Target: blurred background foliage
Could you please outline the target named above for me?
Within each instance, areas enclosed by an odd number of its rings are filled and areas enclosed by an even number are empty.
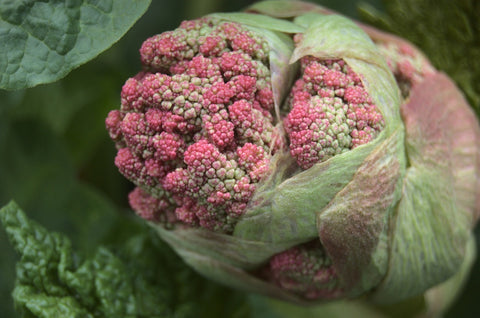
[[[133,186],[118,173],[113,163],[116,151],[104,127],[104,120],[109,110],[118,108],[121,88],[125,80],[140,70],[138,48],[147,37],[175,28],[182,20],[195,18],[211,12],[240,10],[254,1],[242,0],[153,0],[147,12],[119,42],[95,59],[75,70],[58,82],[21,91],[0,91],[0,207],[13,199],[35,220],[50,230],[66,233],[72,241],[74,248],[89,256],[99,244],[110,246],[124,242],[129,236],[148,230],[132,215],[127,202],[127,194]],[[457,1],[460,6],[472,5],[472,16],[480,17],[479,6],[468,0],[419,1],[424,6],[411,15],[406,14],[410,9],[400,1],[318,0],[320,4],[357,19],[361,18],[357,7],[362,3],[362,18],[409,38],[428,53],[433,52],[440,42],[434,62],[452,75],[464,89],[471,103],[478,110],[477,92],[480,81],[479,56],[480,45],[478,41],[480,29],[472,29],[472,36],[454,33],[456,27],[442,25],[442,14],[465,24],[464,17],[452,16],[451,6]],[[272,308],[254,299],[249,300],[249,309],[237,309],[249,296],[209,283],[189,272],[189,280],[195,280],[197,287],[212,290],[207,294],[215,304],[224,301],[223,312],[204,312],[205,317],[229,317],[235,310],[238,315],[256,317],[277,317],[271,308],[282,309],[282,304],[273,302]],[[6,239],[5,231],[0,230],[0,309],[2,317],[16,317],[10,294],[14,285],[16,255]],[[480,264],[477,260],[467,287],[446,317],[480,317],[480,310],[477,299],[480,292]],[[434,16],[429,20],[424,16],[429,8],[435,8]],[[480,232],[476,229],[477,246],[480,242]],[[449,56],[455,56],[457,60],[444,60]],[[424,35],[436,29],[432,36]],[[459,62],[463,67],[454,67]]]

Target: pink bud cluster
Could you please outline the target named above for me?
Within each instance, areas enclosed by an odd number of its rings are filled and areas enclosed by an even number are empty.
[[[339,297],[342,293],[336,273],[319,240],[315,240],[304,244],[299,245],[279,254],[273,256],[264,269],[263,275],[283,289],[291,292],[307,299],[334,299]]]
[[[267,174],[271,155],[281,144],[277,140],[271,112],[273,108],[273,97],[268,60],[269,47],[264,39],[237,23],[223,22],[210,18],[183,22],[178,29],[155,36],[146,40],[140,50],[144,71],[126,81],[121,94],[121,109],[110,112],[105,122],[111,137],[116,143],[118,152],[115,162],[121,173],[139,187],[130,194],[130,203],[140,216],[150,220],[165,220],[170,223],[179,221],[190,226],[198,226],[221,232],[231,232],[235,223],[243,213],[259,182]],[[161,212],[169,215],[160,216]]]
[[[144,70],[126,81],[121,91],[121,108],[110,112],[106,120],[106,126],[118,150],[115,163],[121,173],[137,186],[129,195],[130,206],[144,219],[170,226],[191,228],[200,227],[217,232],[231,234],[239,220],[251,206],[256,190],[279,160],[271,160],[276,153],[288,155],[288,149],[296,161],[291,170],[308,169],[318,163],[367,143],[374,139],[385,126],[383,117],[364,86],[361,77],[342,59],[323,59],[307,56],[300,59],[300,73],[292,88],[286,102],[289,108],[277,127],[274,121],[274,97],[270,70],[278,70],[275,58],[265,38],[246,26],[209,17],[184,22],[175,30],[156,35],[146,40],[139,51]],[[344,295],[338,275],[318,239],[292,248],[275,255],[255,274],[305,299],[335,299]],[[397,76],[416,81],[418,68],[410,67],[409,51],[401,52],[384,48],[388,54],[397,54],[389,64]],[[301,39],[302,35],[296,35],[294,41]],[[280,126],[283,122],[285,137]],[[286,138],[290,141],[287,151]]]
[[[392,42],[385,43],[379,42],[377,46],[380,52],[385,58],[388,66],[394,75],[399,85],[403,95],[407,97],[412,86],[422,82],[425,77],[436,73],[436,71],[426,58],[421,55],[418,51],[409,44],[405,43],[399,44]]]
[[[179,223],[225,233],[231,233],[237,221],[244,213],[259,183],[269,172],[271,156],[283,145],[283,138],[275,126],[272,114],[274,103],[269,64],[270,49],[266,39],[240,24],[207,17],[182,23],[178,29],[148,38],[139,49],[144,70],[126,81],[121,94],[121,109],[110,112],[106,120],[107,128],[118,149],[115,162],[121,173],[139,187],[129,195],[131,206],[144,218],[165,223]],[[283,121],[290,144],[290,152],[301,168],[308,169],[317,163],[371,141],[382,130],[384,123],[382,115],[372,101],[362,83],[362,79],[342,60],[323,60],[308,56],[301,59],[301,75],[292,88],[288,101],[290,109]]]
[[[301,77],[295,82],[290,95],[290,111],[283,122],[290,141],[290,151],[292,155],[303,169],[308,169],[317,163],[366,143],[374,139],[383,128],[384,124],[383,116],[371,99],[363,85],[360,77],[341,59],[333,60],[322,60],[308,56],[301,59]]]

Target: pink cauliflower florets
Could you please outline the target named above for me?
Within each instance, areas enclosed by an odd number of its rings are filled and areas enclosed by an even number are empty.
[[[307,299],[333,299],[342,294],[337,275],[319,240],[315,240],[310,242],[296,246],[286,251],[273,256],[270,258],[269,262],[263,270],[263,274],[268,279],[284,289],[306,298]]]
[[[231,232],[236,221],[243,213],[259,181],[267,174],[270,157],[282,144],[278,141],[271,112],[274,105],[268,58],[269,47],[266,41],[239,24],[230,22],[221,22],[211,17],[183,22],[178,29],[149,38],[143,44],[140,50],[144,71],[129,79],[123,87],[121,97],[121,109],[110,112],[106,124],[111,137],[116,142],[118,153],[115,162],[121,173],[143,190],[136,189],[130,196],[131,205],[139,215],[150,220],[158,220],[162,209],[153,209],[147,214],[144,206],[159,201],[165,209],[168,202],[178,221],[191,226],[199,226],[221,232]],[[162,217],[171,223],[172,217]]]
[[[126,82],[121,92],[121,110],[111,111],[105,123],[112,139],[116,142],[118,152],[115,162],[121,173],[139,187],[130,196],[131,205],[139,215],[147,219],[209,229],[217,232],[232,233],[236,223],[244,213],[259,184],[268,174],[272,156],[285,146],[280,128],[276,128],[273,114],[274,104],[269,61],[269,44],[263,37],[237,23],[221,21],[211,17],[182,22],[178,29],[153,36],[145,41],[139,51],[144,70]],[[282,119],[291,153],[300,168],[307,169],[317,163],[371,141],[382,130],[384,123],[382,116],[364,88],[360,77],[342,60],[321,60],[307,55],[300,60],[301,68],[300,76],[293,86],[288,99],[289,113]],[[163,207],[149,211],[145,207],[155,203]],[[163,209],[176,216],[161,216]],[[295,40],[299,41],[302,35],[297,35]]]
[[[290,150],[291,154],[302,168],[307,169],[317,163],[371,141],[383,129],[384,123],[382,114],[374,104],[363,86],[361,79],[343,60],[322,60],[308,56],[301,59],[301,70],[302,76],[295,82],[290,95],[290,111],[283,122],[290,141]]]

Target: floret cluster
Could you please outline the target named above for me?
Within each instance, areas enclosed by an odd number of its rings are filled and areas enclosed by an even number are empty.
[[[221,233],[231,233],[240,217],[245,213],[248,204],[259,184],[268,175],[274,153],[289,151],[301,169],[308,169],[317,163],[371,141],[384,127],[383,117],[363,86],[361,78],[341,59],[323,60],[309,56],[302,57],[300,73],[287,100],[288,113],[279,124],[275,122],[273,93],[271,81],[270,46],[263,36],[240,23],[222,21],[211,16],[184,22],[177,29],[154,36],[145,41],[139,51],[144,70],[126,82],[121,92],[121,109],[110,112],[106,121],[107,128],[118,149],[115,162],[121,173],[138,186],[129,196],[131,207],[145,219],[169,225],[176,224],[192,227],[201,227]],[[295,35],[295,41],[301,41],[301,35]],[[282,136],[282,124],[286,133]]]
[[[222,22],[209,18],[183,22],[178,29],[155,36],[145,41],[140,50],[144,71],[126,81],[121,94],[121,109],[110,112],[106,122],[111,137],[116,143],[118,152],[115,163],[121,172],[139,187],[130,194],[130,204],[144,218],[155,221],[164,220],[171,222],[176,219],[189,226],[198,226],[221,232],[231,232],[233,224],[243,213],[258,183],[268,172],[270,157],[282,143],[277,140],[272,116],[273,100],[268,63],[269,53],[268,43],[258,36],[238,23]]]
[[[282,288],[307,299],[334,299],[341,295],[343,291],[339,284],[338,278],[330,260],[324,251],[319,240],[315,240],[310,242],[296,246],[283,252],[273,256],[269,261],[268,265],[263,269],[265,277]]]
[[[290,152],[302,168],[307,169],[317,163],[371,141],[383,128],[384,124],[383,117],[363,86],[361,79],[343,60],[322,60],[308,56],[301,59],[302,77],[296,81],[291,91],[290,111],[285,120],[285,128],[290,140]]]

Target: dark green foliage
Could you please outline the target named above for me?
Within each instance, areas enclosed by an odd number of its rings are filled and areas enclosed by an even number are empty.
[[[53,82],[63,77],[73,69],[95,57],[121,38],[149,6],[150,0],[127,1],[123,0],[90,0],[86,1],[76,0],[63,1],[59,0],[37,1],[29,0],[19,1],[0,1],[0,8],[0,67],[0,87],[7,89],[18,89],[35,86],[39,84]]]
[[[381,13],[366,5],[361,6],[361,16],[367,22],[380,28],[401,36],[415,43],[428,57],[437,68],[446,72],[451,76],[464,92],[475,111],[480,115],[480,1],[473,0],[384,0],[385,13]]]
[[[212,317],[242,317],[249,312],[242,295],[204,280],[194,273],[143,225],[130,219],[124,221],[137,228],[137,234],[129,237],[121,246],[108,248],[101,246],[88,258],[84,258],[73,250],[70,240],[64,235],[49,231],[27,217],[13,201],[0,210],[0,222],[4,227],[11,243],[20,256],[16,266],[16,283],[13,296],[17,310],[23,317]],[[211,306],[208,301],[215,299],[215,305]]]

